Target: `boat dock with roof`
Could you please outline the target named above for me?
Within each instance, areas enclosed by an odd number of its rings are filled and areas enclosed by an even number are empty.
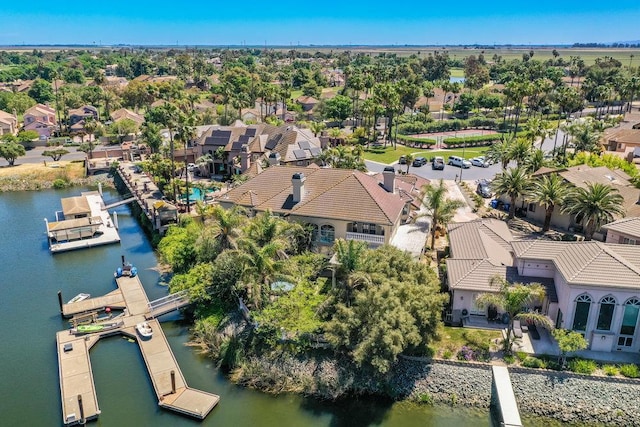
[[[103,337],[119,334],[135,339],[138,344],[156,394],[159,406],[195,418],[204,419],[220,400],[218,395],[190,388],[183,376],[160,324],[155,317],[188,305],[189,301],[187,294],[174,294],[149,303],[141,282],[135,273],[116,278],[118,289],[104,296],[71,303],[63,304],[59,293],[62,316],[71,317],[75,328],[58,332],[56,336],[63,421],[64,425],[76,425],[98,417],[100,413],[89,355],[90,348]],[[121,314],[103,321],[97,316],[98,311],[107,308],[123,309]],[[152,336],[141,336],[136,330],[136,325],[145,321],[153,332]],[[90,322],[91,328],[86,328],[79,332],[76,325],[83,322]]]
[[[113,220],[105,208],[101,192],[91,191],[93,192],[84,192],[79,196],[61,199],[62,211],[56,212],[56,221],[50,222],[45,218],[47,236],[50,252],[55,253],[121,242],[118,232],[117,214],[114,212]]]

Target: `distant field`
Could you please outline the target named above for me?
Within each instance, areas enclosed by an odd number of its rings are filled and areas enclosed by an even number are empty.
[[[505,47],[480,49],[455,47],[431,47],[427,46],[417,47],[380,47],[370,46],[348,47],[303,47],[293,48],[299,51],[314,53],[318,51],[325,53],[331,51],[335,53],[343,51],[371,53],[375,55],[381,53],[391,53],[401,56],[408,56],[416,54],[422,57],[436,50],[446,50],[453,59],[463,59],[470,55],[477,55],[484,52],[485,58],[490,61],[494,54],[498,54],[505,60],[522,59],[522,55],[533,50],[535,59],[545,60],[553,57],[553,47],[535,47],[531,48],[525,47],[509,48]],[[587,65],[593,64],[598,57],[610,56],[622,62],[625,66],[629,65],[630,55],[634,55],[632,65],[638,66],[640,62],[640,48],[555,48],[562,57],[567,59],[571,56],[580,56]],[[291,48],[275,48],[275,50],[291,50]]]

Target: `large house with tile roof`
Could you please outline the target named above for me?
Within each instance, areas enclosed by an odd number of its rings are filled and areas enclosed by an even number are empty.
[[[321,251],[329,251],[337,238],[367,242],[372,247],[390,243],[399,225],[408,220],[412,209],[420,195],[420,188],[429,182],[419,177],[397,175],[393,169],[378,175],[370,175],[356,170],[323,168],[315,167],[271,166],[258,175],[228,192],[217,201],[224,207],[241,206],[251,214],[270,211],[289,220],[311,225],[314,230],[314,242]]]
[[[556,173],[566,182],[575,187],[586,188],[588,183],[598,183],[608,185],[617,190],[624,200],[624,207],[626,217],[640,216],[640,190],[631,181],[629,175],[618,169],[612,170],[604,166],[596,167],[591,167],[587,165],[578,165],[560,169],[542,168],[533,174],[534,178]],[[556,208],[551,219],[552,227],[567,230],[573,229],[580,230],[582,226],[581,218],[562,212],[560,208]],[[524,199],[520,199],[515,203],[518,208],[522,207],[526,213],[526,217],[533,222],[543,224],[545,217],[545,210],[543,206]],[[509,201],[505,197],[503,201]]]
[[[26,110],[23,116],[24,124],[24,130],[34,130],[42,137],[46,138],[51,136],[57,125],[55,109],[43,104],[38,104]]]
[[[537,239],[514,240],[505,224],[500,221],[484,219],[467,223],[449,225],[451,254],[447,262],[447,279],[452,301],[451,314],[452,321],[460,321],[466,316],[486,316],[487,309],[476,306],[475,300],[481,293],[498,291],[496,287],[489,286],[491,278],[497,275],[511,282],[529,283],[538,282],[546,288],[547,294],[545,300],[531,307],[548,316],[557,328],[563,328],[581,332],[588,341],[590,350],[640,352],[639,316],[640,312],[640,246],[597,242],[568,242]]]
[[[199,156],[210,154],[213,158],[213,162],[209,164],[206,172],[210,175],[219,175],[238,174],[250,172],[251,176],[255,176],[264,163],[303,166],[313,163],[322,150],[320,140],[307,129],[302,129],[289,125],[275,126],[267,124],[245,125],[240,122],[232,126],[212,126],[199,137],[196,145]]]

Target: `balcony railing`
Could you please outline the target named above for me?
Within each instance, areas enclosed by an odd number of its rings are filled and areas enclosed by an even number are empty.
[[[346,232],[346,240],[350,240],[363,241],[372,244],[381,245],[385,243],[384,235],[378,235],[362,233],[350,232]]]

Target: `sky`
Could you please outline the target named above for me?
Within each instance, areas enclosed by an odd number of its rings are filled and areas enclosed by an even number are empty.
[[[386,1],[364,0],[312,2],[281,0],[273,2],[246,2],[191,0],[184,2],[115,0],[82,2],[64,0],[30,3],[28,7],[19,1],[0,0],[0,45],[82,44],[111,45],[119,44],[142,45],[259,45],[295,46],[300,45],[406,45],[509,44],[567,44],[593,42],[640,41],[640,0],[591,1],[525,0],[483,0],[447,2]]]

